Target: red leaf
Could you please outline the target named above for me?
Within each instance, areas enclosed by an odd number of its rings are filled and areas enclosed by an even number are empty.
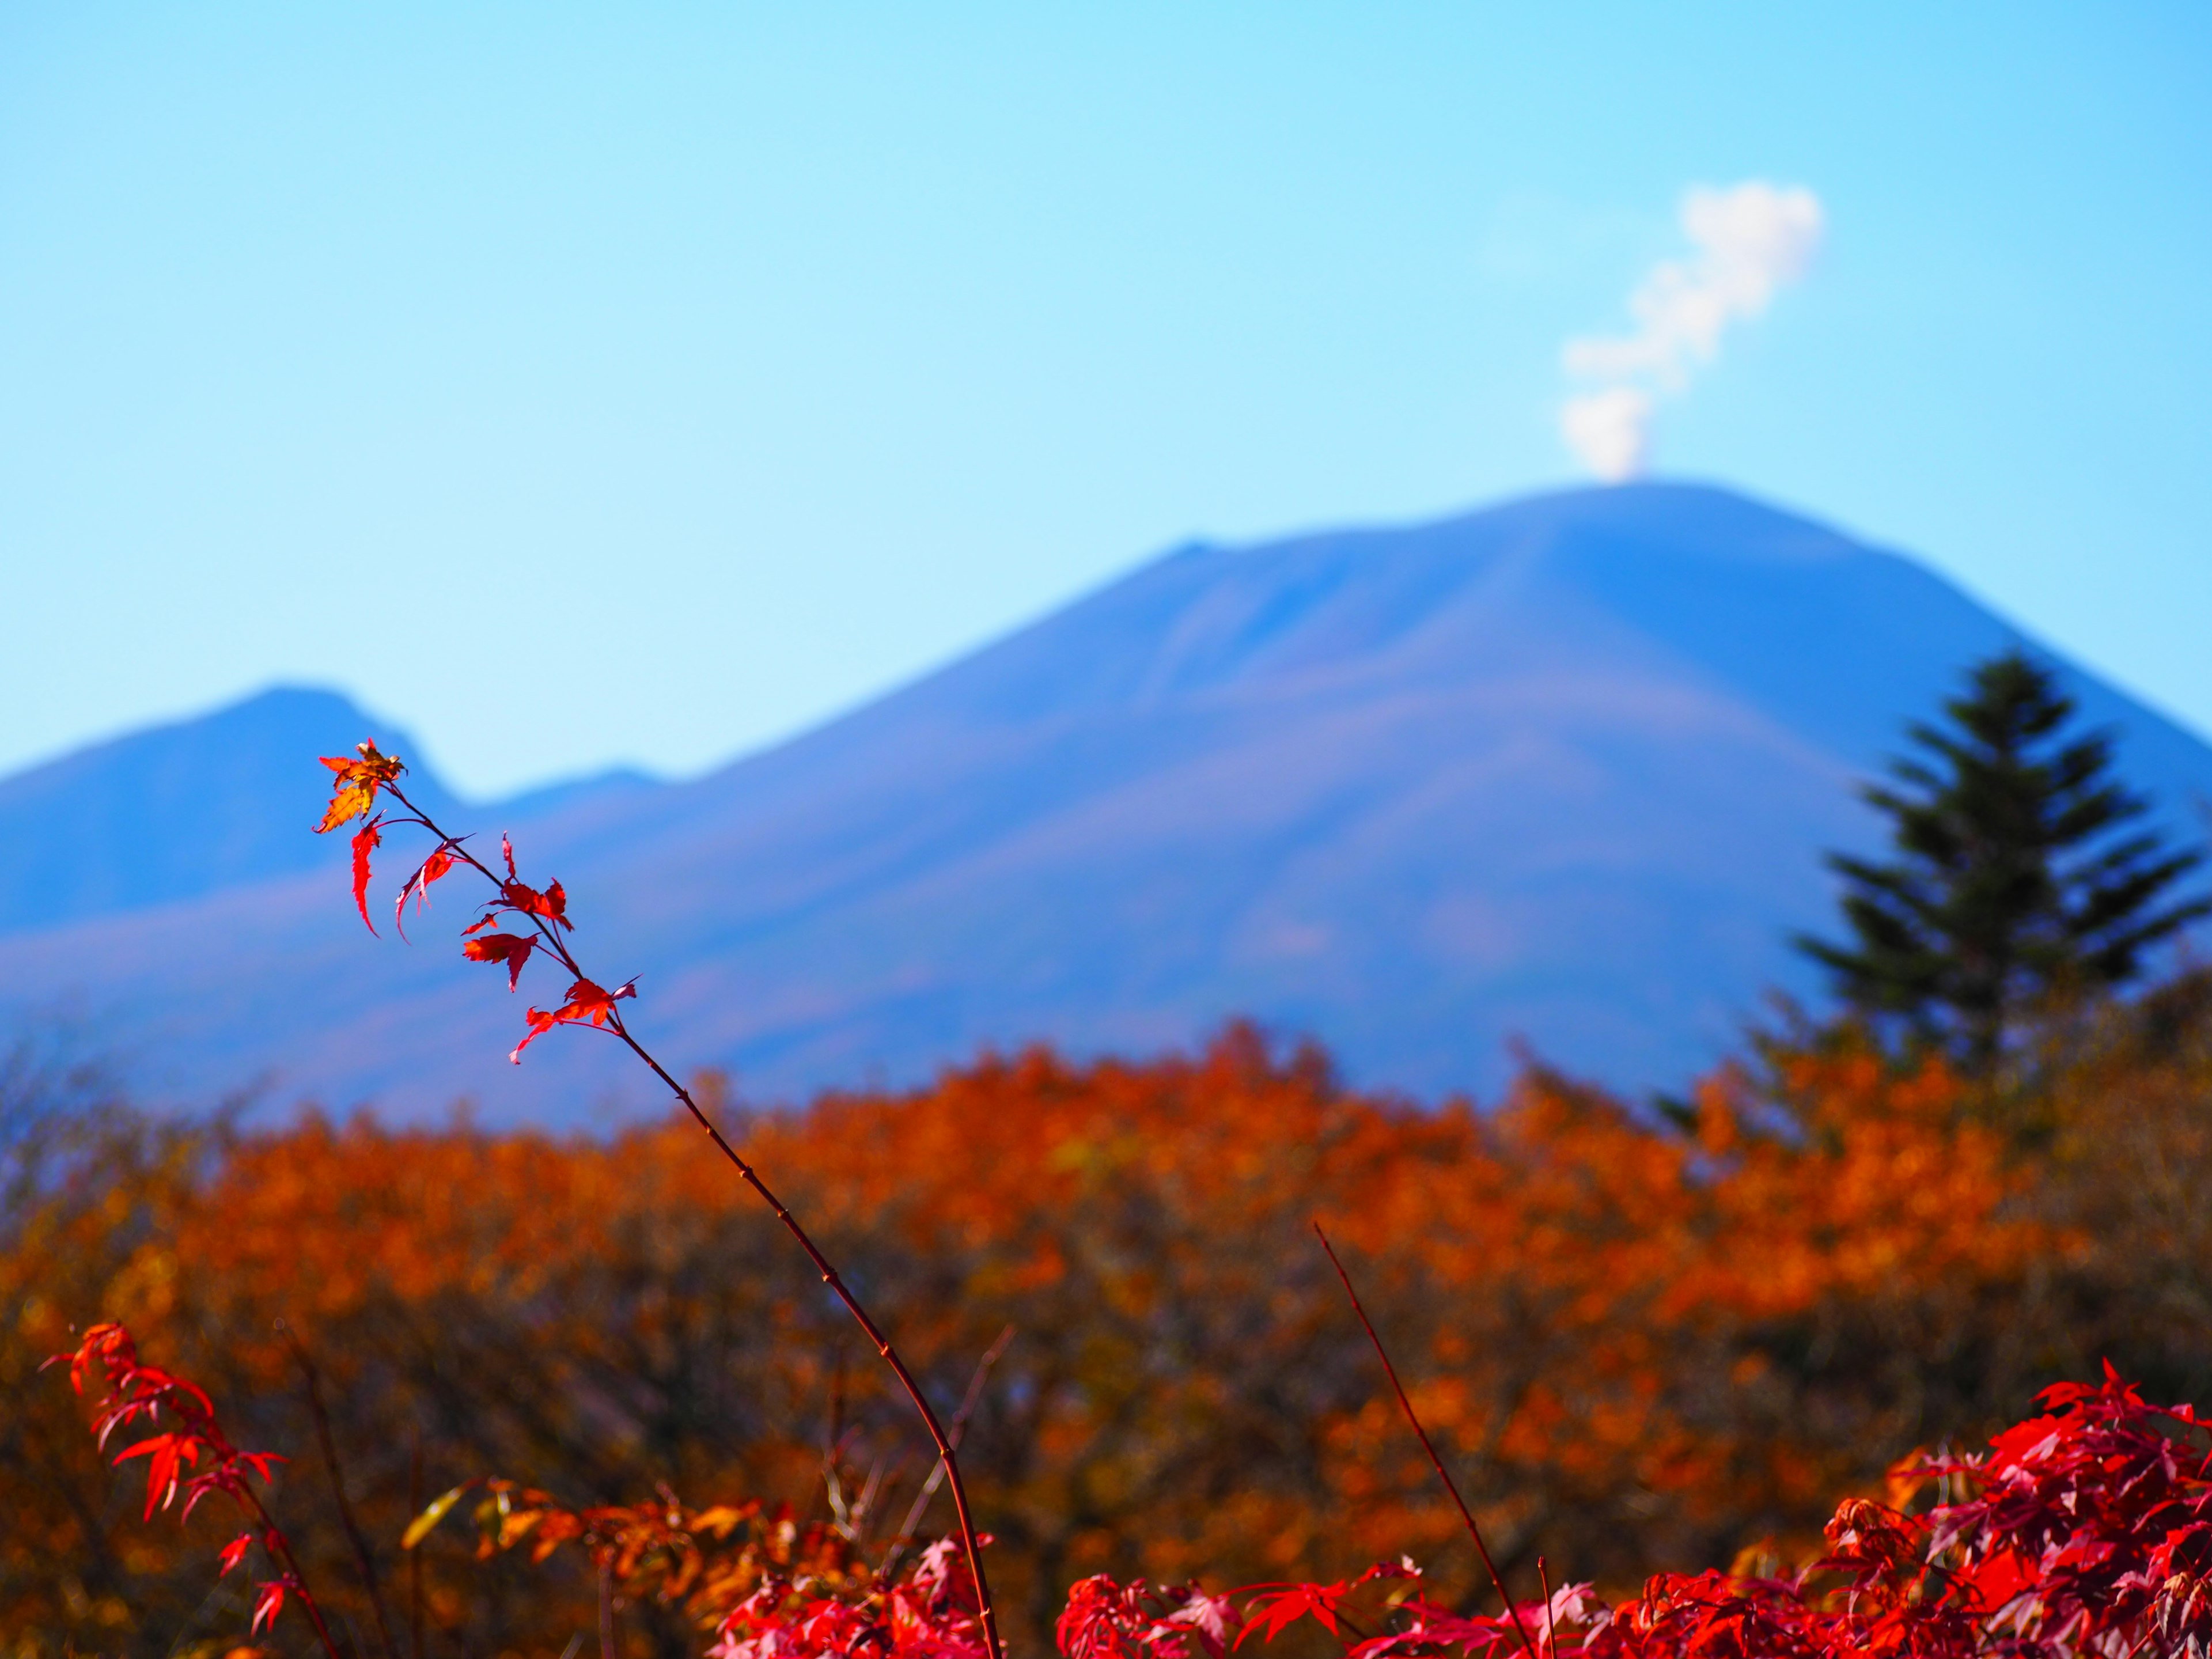
[[[285,1585],[281,1580],[263,1583],[257,1599],[249,1635],[258,1635],[265,1621],[273,1627],[273,1622],[283,1607],[285,1597]]]
[[[220,1576],[226,1575],[242,1563],[254,1541],[254,1535],[252,1532],[242,1533],[220,1553]]]
[[[537,938],[495,932],[479,939],[470,939],[464,945],[464,956],[471,961],[504,963],[510,970],[510,991],[515,988],[520,971],[538,942]]]
[[[185,1433],[173,1433],[154,1437],[125,1449],[113,1460],[116,1464],[143,1455],[149,1457],[147,1503],[143,1518],[149,1521],[157,1510],[167,1507],[174,1498],[185,1466],[197,1466],[202,1444],[198,1437]]]
[[[613,1003],[635,995],[634,980],[610,992],[590,981],[580,978],[571,985],[562,1005],[552,1012],[530,1008],[526,1016],[530,1030],[509,1056],[512,1062],[519,1065],[520,1054],[535,1038],[560,1024],[611,1024],[614,1018]]]
[[[520,914],[538,916],[573,931],[573,926],[565,916],[565,891],[556,879],[543,892],[511,878],[501,885],[500,906]]]
[[[404,939],[404,921],[405,907],[411,896],[416,902],[418,915],[426,904],[428,887],[448,873],[457,862],[454,853],[463,837],[445,841],[428,856],[403,887],[395,909],[395,926]]]
[[[383,820],[379,817],[368,820],[353,837],[351,844],[354,897],[362,917],[374,936],[375,931],[366,909],[366,893],[371,874],[370,854],[381,842],[380,826]]]
[[[1272,1643],[1287,1626],[1304,1617],[1312,1617],[1334,1635],[1338,1632],[1337,1614],[1349,1587],[1342,1582],[1327,1585],[1308,1583],[1285,1585],[1273,1594],[1254,1596],[1249,1603],[1245,1625],[1235,1644],[1239,1647],[1256,1631],[1261,1632],[1263,1642]]]

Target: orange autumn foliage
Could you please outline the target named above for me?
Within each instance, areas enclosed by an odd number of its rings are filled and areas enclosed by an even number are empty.
[[[1344,1571],[1410,1548],[1444,1582],[1473,1584],[1474,1561],[1307,1227],[1326,1222],[1509,1574],[1542,1552],[1617,1586],[1662,1565],[1698,1565],[1765,1535],[1815,1536],[1837,1491],[1989,1405],[1942,1374],[2039,1264],[2065,1259],[2069,1235],[2022,1201],[2029,1176],[1938,1068],[1899,1076],[1849,1047],[1780,1057],[1771,1078],[1711,1079],[1687,1132],[1649,1121],[1601,1093],[1534,1072],[1496,1112],[1417,1107],[1340,1088],[1317,1053],[1281,1056],[1237,1030],[1197,1057],[1076,1066],[1042,1051],[979,1063],[909,1095],[831,1097],[794,1115],[720,1114],[880,1307],[934,1397],[957,1401],[983,1349],[1014,1327],[963,1448],[1012,1626],[1040,1647],[1071,1582],[1096,1572],[1237,1583]],[[646,1126],[599,1141],[312,1120],[168,1161],[110,1164],[108,1194],[25,1209],[4,1258],[11,1345],[52,1352],[72,1324],[112,1316],[184,1359],[263,1444],[312,1445],[276,1318],[288,1320],[324,1368],[355,1503],[387,1548],[410,1514],[410,1450],[419,1435],[432,1492],[477,1474],[511,1476],[577,1504],[637,1502],[662,1480],[692,1504],[761,1495],[821,1511],[825,1439],[852,1478],[874,1470],[879,1513],[902,1510],[927,1470],[927,1448],[805,1263],[684,1125]],[[0,1558],[0,1602],[56,1559],[137,1552],[111,1577],[134,1608],[206,1593],[167,1565],[169,1541],[129,1539],[100,1471],[53,1431],[40,1468],[0,1461],[0,1498],[46,1517]],[[523,1570],[426,1547],[430,1621],[474,1651],[562,1645],[580,1615]],[[347,1563],[311,1467],[295,1462],[275,1505],[323,1595],[344,1602]],[[95,1595],[46,1591],[14,1629],[94,1629]],[[21,1407],[49,1425],[68,1413],[24,1383]]]

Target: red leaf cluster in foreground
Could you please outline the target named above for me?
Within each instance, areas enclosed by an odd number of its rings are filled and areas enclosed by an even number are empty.
[[[2002,1431],[1983,1453],[1918,1459],[1899,1471],[1905,1503],[1931,1487],[1958,1495],[1917,1513],[1860,1498],[1843,1502],[1826,1531],[1826,1551],[1788,1575],[1661,1574],[1619,1607],[1577,1583],[1495,1616],[1435,1599],[1411,1560],[1376,1566],[1350,1581],[1249,1585],[1226,1593],[1094,1576],[1073,1586],[1054,1632],[1065,1659],[1219,1659],[1309,1626],[1352,1659],[1498,1659],[1512,1651],[1601,1659],[1837,1659],[1859,1654],[1910,1659],[2057,1659],[2212,1655],[2212,1461],[2203,1423],[2191,1407],[2154,1407],[2108,1368],[2102,1382],[2046,1389],[2045,1413]],[[957,1539],[923,1550],[903,1575],[879,1575],[833,1528],[752,1503],[687,1511],[671,1494],[644,1506],[568,1510],[544,1493],[503,1481],[477,1481],[439,1499],[407,1534],[414,1548],[471,1489],[481,1491],[479,1556],[523,1545],[538,1561],[575,1540],[627,1594],[683,1607],[712,1638],[709,1659],[983,1659],[978,1598]],[[106,1384],[92,1427],[101,1441],[134,1423],[175,1425],[127,1447],[114,1461],[149,1459],[146,1514],[222,1493],[244,1510],[249,1528],[221,1553],[221,1571],[234,1570],[257,1541],[283,1569],[260,1586],[252,1620],[256,1632],[295,1595],[321,1632],[321,1617],[249,1481],[267,1479],[276,1455],[232,1446],[197,1385],[141,1362],[125,1328],[95,1326],[66,1361],[79,1392],[95,1373]]]
[[[258,1583],[250,1631],[255,1634],[275,1621],[289,1595],[297,1596],[326,1650],[332,1647],[319,1610],[302,1582],[288,1542],[272,1522],[250,1482],[268,1483],[281,1454],[244,1451],[233,1445],[220,1426],[207,1395],[194,1382],[140,1362],[133,1337],[119,1322],[91,1327],[75,1352],[52,1356],[47,1364],[67,1364],[74,1391],[82,1397],[88,1377],[96,1372],[103,1385],[91,1430],[103,1450],[116,1431],[142,1422],[153,1428],[167,1419],[176,1426],[129,1444],[113,1460],[117,1465],[141,1457],[148,1459],[145,1521],[183,1498],[180,1518],[188,1518],[205,1498],[218,1494],[232,1499],[247,1525],[220,1553],[220,1574],[227,1575],[242,1565],[257,1542],[277,1571]]]
[[[1055,1632],[1065,1659],[1217,1659],[1309,1625],[1334,1639],[1348,1659],[1493,1659],[1525,1648],[1534,1659],[1570,1652],[1595,1659],[1834,1659],[1869,1654],[1908,1659],[2061,1659],[2212,1654],[2212,1458],[2193,1409],[2154,1407],[2109,1370],[2101,1384],[2055,1386],[2043,1396],[2049,1413],[2007,1430],[1984,1453],[1919,1460],[1901,1472],[1908,1486],[1938,1482],[1965,1495],[1916,1514],[1861,1498],[1845,1500],[1826,1530],[1826,1551],[1790,1575],[1660,1574],[1632,1601],[1610,1607],[1583,1583],[1492,1616],[1433,1600],[1412,1562],[1377,1565],[1349,1582],[1249,1585],[1225,1594],[1093,1576],[1072,1588]],[[980,1654],[972,1593],[950,1542],[930,1552],[911,1577],[887,1587],[860,1577],[765,1581],[720,1617],[714,1659],[805,1659],[866,1653],[902,1659],[973,1659]]]

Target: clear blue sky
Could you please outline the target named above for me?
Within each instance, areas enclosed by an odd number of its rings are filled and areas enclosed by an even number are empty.
[[[1686,186],[1761,178],[1818,192],[1826,238],[1817,263],[1657,422],[1658,471],[1731,483],[1928,556],[1978,594],[2163,708],[2211,731],[2212,6],[2172,5],[1018,4],[1014,6],[12,5],[0,27],[0,769],[283,679],[335,683],[413,726],[463,788],[488,793],[621,759],[692,770],[856,702],[1180,540],[1437,514],[1574,477],[1555,428],[1565,339],[1624,328],[1631,286],[1680,241],[1674,211]]]

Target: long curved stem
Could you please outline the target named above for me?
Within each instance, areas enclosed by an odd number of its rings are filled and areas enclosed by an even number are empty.
[[[720,1131],[683,1085],[628,1030],[618,1012],[611,1011],[610,1028],[683,1104],[740,1177],[767,1204],[892,1370],[925,1425],[945,1469],[964,1550],[975,1587],[981,1620],[990,1659],[1006,1659],[1004,1647],[955,1447],[920,1386],[890,1341],[794,1215]],[[499,887],[502,880],[444,831],[396,787],[386,784],[387,791],[459,859]],[[551,953],[577,978],[586,978],[555,928],[544,918],[530,917]]]
[[[1458,1510],[1529,1659],[1537,1659],[1536,1647],[1493,1559],[1473,1515],[1414,1410],[1388,1352],[1370,1319],[1346,1272],[1317,1219],[1313,1227],[1346,1290],[1352,1308],[1383,1365],[1401,1407]]]

